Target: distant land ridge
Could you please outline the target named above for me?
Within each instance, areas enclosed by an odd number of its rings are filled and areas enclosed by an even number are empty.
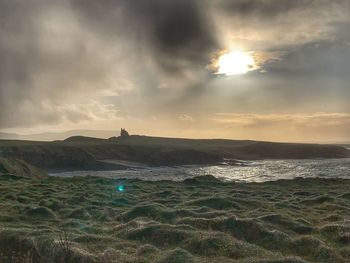
[[[61,141],[46,142],[36,141],[0,140],[0,157],[18,159],[40,168],[48,172],[53,171],[88,170],[109,170],[124,169],[124,166],[105,162],[105,160],[117,160],[135,162],[151,166],[164,166],[196,164],[218,164],[228,160],[246,160],[269,159],[304,159],[327,158],[345,158],[350,157],[350,151],[343,146],[315,144],[287,143],[281,143],[246,140],[208,139],[189,139],[157,137],[130,135],[126,130],[121,129],[121,136],[105,139],[82,136],[73,136]]]

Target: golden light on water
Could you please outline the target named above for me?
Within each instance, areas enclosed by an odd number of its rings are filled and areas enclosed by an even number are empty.
[[[256,63],[253,57],[253,56],[248,53],[239,51],[230,51],[232,52],[225,53],[219,56],[215,62],[214,63],[214,67],[217,69],[216,74],[222,74],[227,76],[234,75],[245,74],[250,71],[256,69]]]

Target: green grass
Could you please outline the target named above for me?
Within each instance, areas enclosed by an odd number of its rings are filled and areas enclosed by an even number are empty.
[[[136,180],[123,180],[127,186],[124,193],[115,192],[116,180],[92,177],[80,178],[57,178],[51,177],[39,180],[0,175],[0,262],[99,262],[103,263],[116,262],[120,263],[135,262],[181,263],[186,262],[263,262],[350,262],[350,181],[346,180],[299,179],[264,183],[223,183],[210,176],[206,176],[179,182],[164,181],[158,182],[148,182]]]

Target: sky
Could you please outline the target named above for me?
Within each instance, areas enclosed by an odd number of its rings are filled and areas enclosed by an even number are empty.
[[[131,133],[170,137],[249,139],[276,141],[320,142],[350,142],[350,0],[146,0],[0,0],[0,132],[26,134],[64,131],[78,129],[119,131],[122,126]],[[220,67],[220,58],[231,53],[249,56],[255,62],[238,74],[226,74]],[[235,55],[233,59],[236,66],[238,59]]]

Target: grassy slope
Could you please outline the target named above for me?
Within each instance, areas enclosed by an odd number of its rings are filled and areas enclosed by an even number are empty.
[[[48,176],[47,175],[46,173],[22,160],[12,159],[9,160],[4,158],[0,157],[0,173],[3,173],[15,175],[19,175],[25,177],[35,178],[42,179]]]
[[[120,181],[92,177],[82,178],[49,178],[41,181],[25,178],[10,177],[2,175],[0,179],[0,262],[93,262],[144,263],[148,262],[169,263],[200,262],[328,262],[350,262],[350,180],[298,179],[298,180],[270,182],[261,184],[221,183],[210,177],[203,177],[195,180],[189,179],[182,183],[166,181],[160,182],[146,182],[135,180],[124,180],[127,192],[117,193],[114,189]],[[17,259],[25,259],[29,261],[17,261],[9,260],[14,254]]]
[[[201,140],[185,139],[163,138],[140,136],[132,136],[127,139],[111,141],[107,140],[83,137],[73,137],[65,141],[49,142],[38,142],[6,140],[0,140],[0,156],[19,158],[23,159],[42,168],[49,169],[97,169],[104,168],[95,160],[110,159],[117,159],[140,162],[152,165],[202,164],[215,163],[222,161],[223,158],[244,159],[259,159],[274,158],[278,159],[317,158],[338,158],[350,156],[350,152],[341,146],[323,145],[279,143],[248,141],[222,140]]]
[[[123,167],[115,165],[101,163],[90,153],[83,148],[81,144],[74,144],[63,142],[46,142],[28,141],[6,140],[0,140],[0,157],[21,159],[26,161],[31,164],[48,171],[71,170],[99,170],[118,169]],[[99,144],[93,147],[98,147],[103,148],[105,144]],[[90,143],[86,143],[86,146],[89,147]]]

